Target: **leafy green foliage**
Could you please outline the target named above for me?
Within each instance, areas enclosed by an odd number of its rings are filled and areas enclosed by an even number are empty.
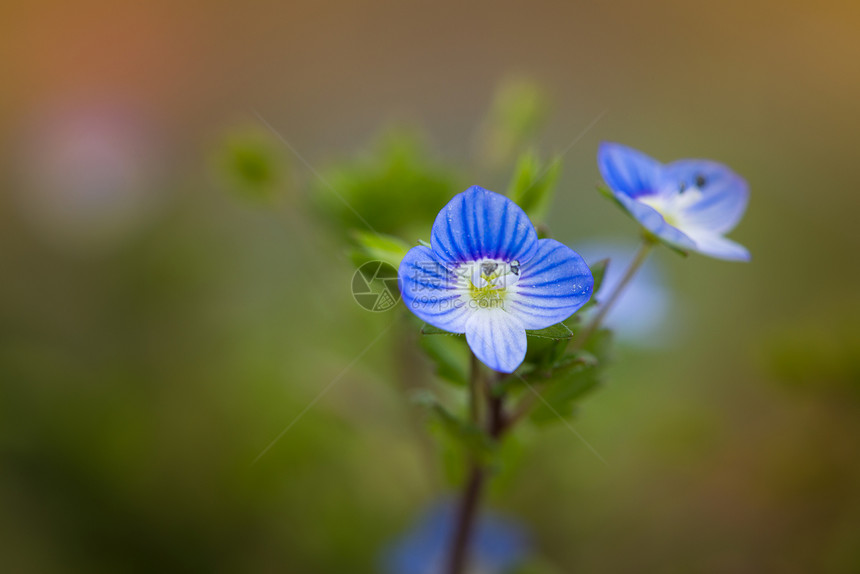
[[[610,264],[610,260],[608,259],[603,259],[596,262],[590,266],[594,282],[593,293],[597,293],[601,288],[608,268]]]
[[[421,329],[421,335],[443,335],[458,336],[462,334],[452,333],[438,328],[432,325],[425,323]]]
[[[467,380],[467,373],[468,349],[465,345],[463,335],[451,333],[425,323],[421,329],[421,333],[430,337],[422,337],[422,346],[435,362],[437,366],[437,373],[448,381],[465,384]],[[528,348],[525,361],[543,367],[550,365],[560,357],[564,350],[568,341],[572,339],[573,333],[563,322],[540,330],[527,330]],[[436,342],[435,339],[454,339],[453,343]],[[447,335],[450,337],[432,337],[435,335]]]
[[[597,387],[601,381],[601,365],[594,356],[588,353],[573,353],[564,356],[554,367],[550,375],[544,376],[536,372],[525,378],[531,384],[536,385],[536,390],[540,392],[545,402],[541,401],[532,414],[532,420],[539,423],[550,422],[557,419],[558,415],[567,416],[572,412],[574,404]]]
[[[525,362],[535,366],[538,369],[550,368],[563,354],[567,346],[567,340],[561,339],[551,339],[539,338],[529,338]]]
[[[314,195],[317,205],[338,231],[347,231],[353,229],[372,230],[379,233],[413,237],[419,234],[421,229],[428,227],[439,210],[462,185],[452,169],[444,164],[436,163],[416,131],[405,129],[394,129],[386,133],[375,146],[369,155],[359,160],[337,164],[323,172],[324,183],[319,183]]]
[[[525,362],[532,364],[539,368],[547,368],[556,362],[564,352],[565,348],[573,336],[573,332],[563,323],[559,323],[541,330],[527,330],[528,346]]]
[[[570,340],[573,336],[573,332],[563,323],[559,323],[546,328],[537,330],[526,330],[527,336],[541,338],[557,340]],[[422,335],[459,335],[457,334],[448,332],[426,323],[421,328]]]
[[[560,323],[538,330],[526,330],[527,336],[532,337],[556,340],[570,340],[573,336],[573,332],[563,323]]]
[[[353,230],[353,238],[358,247],[351,254],[352,260],[357,266],[368,261],[382,261],[397,269],[409,249],[409,244],[396,237],[365,231]]]
[[[596,187],[598,192],[606,198],[613,202],[618,206],[623,209],[624,209],[623,205],[619,202],[614,193],[608,186],[602,183],[598,183]]]
[[[465,341],[464,337],[448,334],[448,337],[421,337],[419,341],[420,346],[435,365],[436,373],[440,378],[458,385],[468,386],[470,353]]]
[[[516,166],[512,180],[508,190],[508,196],[516,203],[535,221],[543,220],[549,207],[560,172],[561,162],[553,159],[548,165],[540,161],[536,154],[529,152],[521,156]]]
[[[493,442],[482,429],[470,421],[460,418],[449,411],[437,398],[432,392],[425,389],[413,393],[412,401],[416,404],[425,408],[431,416],[431,420],[441,431],[475,455],[485,459],[491,455],[495,448]]]

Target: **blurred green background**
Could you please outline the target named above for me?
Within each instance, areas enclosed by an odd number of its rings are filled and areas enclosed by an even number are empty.
[[[418,333],[402,312],[368,313],[350,295],[349,227],[361,226],[337,194],[382,231],[429,240],[429,220],[448,198],[474,183],[505,192],[519,146],[549,157],[568,148],[548,223],[556,237],[572,246],[598,238],[635,236],[635,226],[595,192],[597,143],[610,139],[640,148],[662,160],[704,156],[725,162],[748,179],[752,194],[747,215],[732,236],[753,252],[750,265],[658,253],[674,297],[675,336],[657,349],[620,345],[609,384],[582,404],[575,425],[607,462],[605,466],[562,426],[526,430],[514,445],[519,463],[495,485],[490,504],[522,519],[535,533],[535,572],[860,572],[860,304],[857,215],[860,204],[860,4],[853,2],[475,2],[189,2],[180,7],[160,0],[144,4],[38,2],[6,6],[0,30],[0,152],[0,557],[7,572],[375,572],[380,550],[448,485],[436,442],[427,438],[424,412],[408,403],[404,390],[431,382],[431,367],[415,349]],[[525,118],[499,116],[499,88],[520,85]],[[529,122],[545,110],[545,129],[531,132]],[[255,459],[300,414],[301,418],[254,464]]]

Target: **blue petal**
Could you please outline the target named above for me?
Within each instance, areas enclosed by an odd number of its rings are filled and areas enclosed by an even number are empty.
[[[537,234],[530,220],[520,207],[505,197],[477,186],[472,187],[455,196],[439,213],[432,227],[431,238],[432,247],[442,261],[456,263],[486,258],[525,261],[531,257],[537,247]]]
[[[605,142],[600,145],[598,153],[598,165],[602,176],[612,191],[634,197],[656,193],[659,182],[661,164],[654,159],[639,151],[616,143]]]
[[[749,261],[751,257],[747,249],[741,245],[735,242],[708,230],[690,229],[688,231],[690,238],[695,242],[695,246],[694,250],[705,255],[720,259],[734,261]]]
[[[383,556],[383,570],[388,574],[426,574],[444,571],[453,538],[458,509],[454,503],[446,502],[437,505],[426,514],[415,527],[389,547]],[[519,564],[526,557],[529,546],[528,534],[519,523],[485,511],[479,515],[475,524],[470,555],[472,566],[483,571],[496,573],[506,571]]]
[[[543,239],[538,242],[538,250],[534,257],[521,267],[520,277],[505,304],[507,309],[518,317],[526,329],[541,329],[567,319],[588,301],[593,291],[593,278],[589,268],[580,255],[562,243],[551,239]]]
[[[524,559],[528,545],[526,533],[519,525],[511,521],[492,516],[485,516],[480,517],[474,535],[474,561],[482,567],[486,572],[501,572],[506,571]]]
[[[683,219],[686,224],[704,228],[721,234],[729,231],[735,227],[743,215],[747,207],[749,192],[746,181],[726,166],[717,162],[693,159],[677,161],[666,165],[661,176],[661,189],[677,192],[682,189],[696,188],[701,191],[701,198],[684,209]]]
[[[694,241],[678,229],[668,224],[660,213],[651,207],[645,204],[632,199],[621,193],[616,193],[615,197],[636,220],[646,229],[661,239],[673,245],[682,249],[695,249],[696,245]]]
[[[424,246],[417,246],[408,251],[401,263],[398,272],[398,282],[403,300],[409,310],[426,322],[441,329],[455,333],[464,333],[469,313],[466,297],[454,289],[457,279],[449,270],[445,263],[441,262],[433,250]]]
[[[472,351],[481,362],[494,370],[506,373],[512,373],[524,360],[527,347],[527,339],[524,326],[518,317],[498,307],[486,309],[480,309],[471,314],[466,325],[465,333],[467,342]]]

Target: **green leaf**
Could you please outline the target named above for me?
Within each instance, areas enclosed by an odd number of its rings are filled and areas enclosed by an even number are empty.
[[[458,336],[463,334],[452,333],[438,328],[432,325],[425,323],[421,329],[421,335],[445,335]]]
[[[440,159],[427,143],[421,129],[405,126],[392,126],[377,137],[376,141],[361,147],[364,151],[359,155],[324,166],[310,196],[315,207],[334,231],[341,237],[351,229],[371,230],[410,238],[418,230],[428,229],[439,210],[451,197],[452,190],[465,189],[460,176],[454,168]]]
[[[353,256],[354,261],[364,262],[372,260],[382,261],[397,269],[410,247],[407,243],[396,237],[365,231],[353,230],[352,236],[358,247]]]
[[[432,421],[447,435],[476,455],[486,458],[490,456],[494,450],[494,443],[481,428],[469,421],[456,416],[447,409],[430,391],[424,389],[413,393],[411,398],[414,403],[427,409],[432,417]]]
[[[616,197],[613,191],[609,187],[601,183],[597,183],[597,189],[603,196],[612,201],[624,209],[623,205]]]
[[[573,332],[563,323],[559,323],[540,330],[527,330],[528,344],[525,361],[541,368],[554,364],[564,352],[568,342],[573,336]]]
[[[551,375],[545,379],[545,384],[536,389],[541,395],[543,399],[532,414],[532,420],[540,423],[556,421],[559,416],[566,417],[572,413],[573,407],[577,402],[596,388],[601,382],[601,365],[596,361],[588,361],[582,360],[582,355],[570,355],[566,366],[555,369]]]
[[[533,337],[528,340],[528,344],[525,362],[535,366],[537,368],[543,369],[550,368],[564,353],[568,343],[568,339],[556,339]]]
[[[567,353],[560,357],[550,366],[544,369],[536,369],[523,376],[530,383],[544,384],[550,383],[557,377],[562,376],[571,369],[583,365],[593,367],[599,364],[598,358],[591,352],[584,350],[579,350]]]
[[[602,285],[607,270],[610,264],[610,260],[607,258],[596,262],[590,266],[590,269],[594,280],[593,293],[597,293]]]
[[[559,159],[554,160],[545,166],[534,153],[526,153],[521,156],[516,166],[513,178],[508,190],[508,196],[516,203],[534,220],[539,221],[543,219],[549,206],[560,171],[561,163]]]
[[[540,330],[526,330],[527,336],[557,340],[570,340],[573,336],[573,332],[563,323],[558,323]]]
[[[573,332],[563,323],[559,323],[546,328],[535,330],[526,330],[527,336],[557,340],[570,340],[573,336]],[[441,335],[462,336],[462,334],[452,333],[438,328],[432,325],[425,323],[421,329],[422,335]]]
[[[436,374],[447,381],[463,386],[468,385],[469,375],[470,352],[463,337],[452,336],[448,337],[420,337],[419,345],[433,362],[436,368]]]
[[[661,243],[667,247],[672,251],[683,257],[687,257],[689,254],[688,252],[672,244],[667,242],[649,231],[643,229],[643,240],[656,244],[657,243]]]
[[[551,343],[559,346],[558,353],[552,357],[551,362],[541,363],[530,361],[536,366],[530,371],[520,375],[515,374],[504,377],[493,387],[493,394],[499,396],[513,390],[522,388],[525,382],[544,388],[558,378],[562,377],[570,369],[578,365],[597,365],[598,361],[594,355],[587,351],[579,350],[565,354],[565,346],[560,340]]]

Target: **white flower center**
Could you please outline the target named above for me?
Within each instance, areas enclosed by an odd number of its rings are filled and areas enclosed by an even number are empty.
[[[684,212],[690,207],[702,199],[703,195],[702,191],[696,187],[691,187],[675,193],[659,193],[652,195],[637,198],[638,201],[651,207],[657,211],[666,221],[670,225],[677,227],[682,223]]]
[[[518,261],[506,261],[495,259],[482,259],[461,264],[454,272],[457,277],[457,289],[468,296],[477,308],[485,309],[494,308],[504,308],[504,303],[508,290],[519,280],[520,267]]]

